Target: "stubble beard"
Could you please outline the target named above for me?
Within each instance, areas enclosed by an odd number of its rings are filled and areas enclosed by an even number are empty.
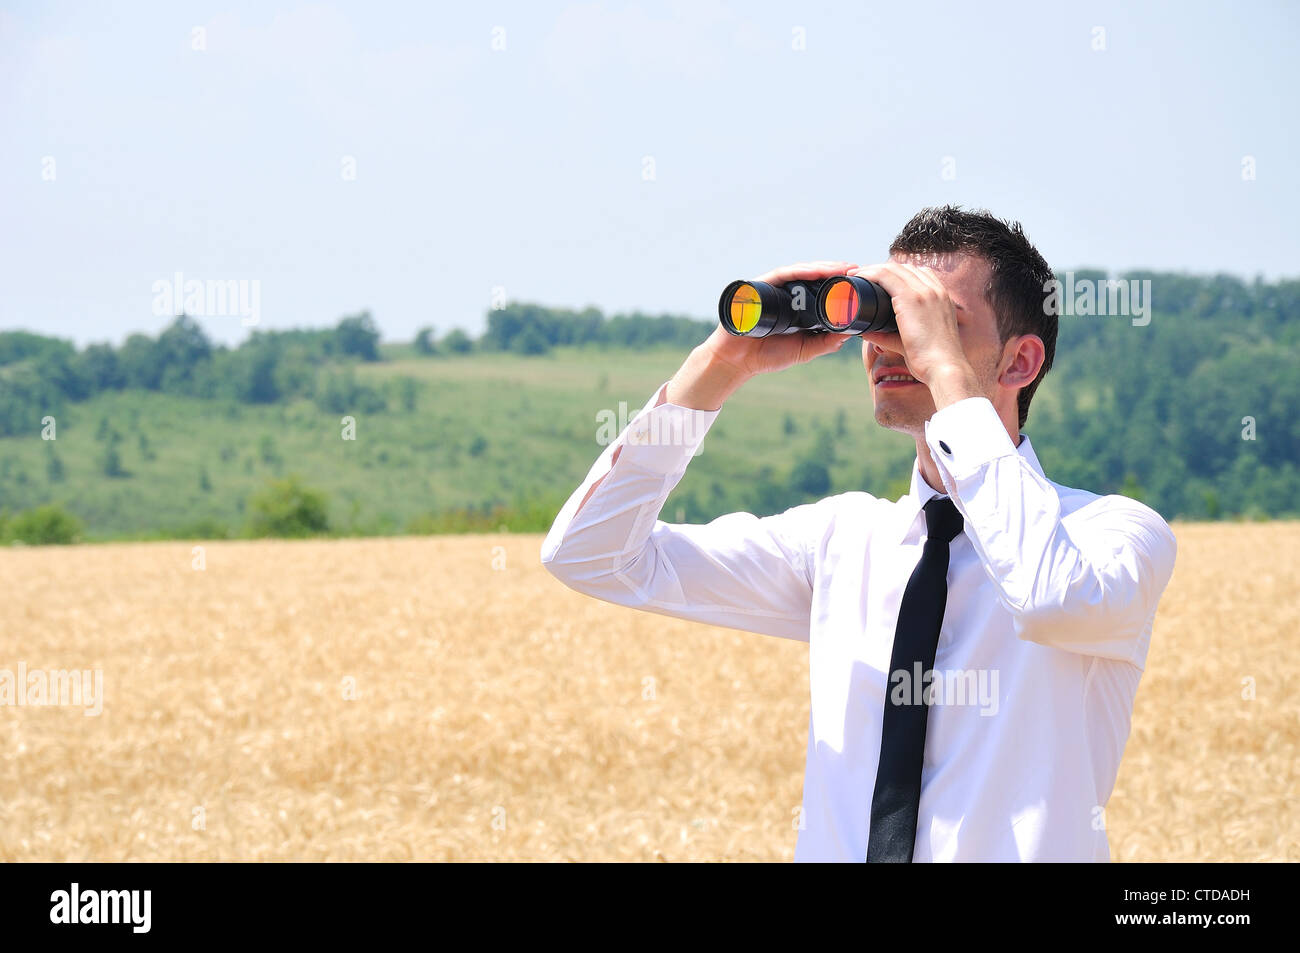
[[[932,402],[927,410],[901,406],[896,402],[883,404],[877,399],[875,410],[875,418],[878,425],[886,429],[904,433],[916,439],[924,435],[924,425],[934,411]]]

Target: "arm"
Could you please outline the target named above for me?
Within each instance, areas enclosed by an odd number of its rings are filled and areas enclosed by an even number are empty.
[[[991,403],[984,397],[963,399],[936,412],[926,426],[926,441],[946,489],[967,522],[967,531],[1003,605],[1013,614],[1020,638],[1068,651],[1124,661],[1143,667],[1157,602],[1172,575],[1177,540],[1161,517],[1141,503],[1118,496],[1101,497],[1070,513],[1064,512],[1057,490],[1018,453]]]
[[[1172,574],[1176,545],[1171,530],[1153,510],[1120,496],[1101,497],[1067,514],[1055,487],[1017,452],[1010,433],[965,355],[953,302],[933,269],[892,262],[860,271],[883,284],[894,297],[898,335],[865,334],[875,346],[902,347],[910,371],[928,386],[936,409],[925,425],[921,459],[932,459],[934,470],[966,521],[966,529],[1001,602],[1013,616],[1020,638],[1072,652],[1144,665],[1156,605]],[[1020,336],[1014,361],[1005,366],[996,385],[1005,392],[1034,380],[1043,361],[1043,344],[1035,335]]]
[[[812,591],[810,545],[830,507],[814,503],[761,519],[749,513],[731,513],[702,526],[668,524],[657,519],[666,498],[678,482],[726,399],[755,374],[774,371],[838,349],[850,338],[840,335],[789,335],[765,339],[734,338],[720,329],[694,350],[673,378],[663,386],[600,457],[562,509],[542,546],[541,560],[550,572],[571,588],[606,601],[681,618],[807,641]],[[845,263],[820,263],[777,270],[761,279],[776,281],[843,273]]]
[[[666,383],[600,458],[559,514],[542,547],[541,560],[549,571],[573,590],[613,603],[675,617],[798,640],[807,641],[812,593],[811,560],[807,549],[821,504],[796,507],[779,515],[759,518],[747,513],[731,513],[704,525],[667,524],[657,517],[718,411],[699,411],[665,402]]]

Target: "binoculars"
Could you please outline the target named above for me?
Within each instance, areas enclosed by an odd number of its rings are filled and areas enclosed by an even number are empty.
[[[752,280],[736,280],[727,285],[719,299],[719,320],[724,329],[732,335],[758,338],[796,332],[855,334],[880,331],[897,331],[897,326],[890,295],[879,284],[858,276],[833,276],[825,279],[793,280],[781,285]]]

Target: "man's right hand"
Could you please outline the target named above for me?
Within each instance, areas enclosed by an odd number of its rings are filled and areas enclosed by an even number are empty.
[[[855,336],[830,333],[799,333],[753,338],[730,335],[719,325],[710,337],[693,351],[665,389],[664,400],[676,405],[705,410],[718,410],[727,398],[747,380],[759,374],[775,372],[838,350]],[[854,263],[820,261],[784,266],[759,276],[756,280],[779,285],[798,279],[814,280],[844,274],[857,267]]]

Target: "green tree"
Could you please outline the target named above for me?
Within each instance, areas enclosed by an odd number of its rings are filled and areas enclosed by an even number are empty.
[[[530,325],[525,327],[519,335],[514,338],[512,349],[524,355],[539,355],[547,353],[549,345],[542,332],[536,326]]]
[[[61,482],[67,477],[64,465],[54,446],[53,440],[46,443],[46,469],[47,479],[51,484]]]
[[[792,488],[805,496],[820,497],[828,493],[831,487],[831,478],[828,468],[821,460],[808,458],[798,462],[791,473],[790,483]]]
[[[158,386],[171,393],[190,393],[202,367],[210,361],[213,351],[212,345],[199,324],[190,316],[181,314],[158,336],[153,355],[162,368]]]
[[[334,331],[340,353],[346,355],[359,357],[366,361],[379,361],[378,343],[381,335],[368,311],[341,320]]]
[[[328,509],[328,498],[323,492],[306,487],[295,474],[283,479],[273,480],[248,500],[247,511],[250,515],[249,534],[255,537],[284,537],[297,538],[323,534],[329,532]]]
[[[462,354],[470,352],[473,347],[473,341],[465,332],[459,329],[454,329],[445,336],[442,342],[442,347],[448,352],[454,354]]]
[[[118,352],[118,363],[125,386],[142,389],[155,390],[159,389],[165,364],[161,361],[156,342],[146,335],[137,333],[130,336]]]
[[[89,346],[78,355],[74,362],[75,370],[85,382],[89,392],[95,393],[106,390],[121,388],[125,383],[117,354],[110,344],[95,344]]]
[[[47,504],[17,514],[5,522],[4,533],[6,539],[33,545],[66,544],[76,541],[82,532],[82,524],[76,517],[68,513],[56,504]]]
[[[123,478],[131,475],[124,468],[117,448],[122,439],[120,434],[115,430],[110,430],[105,440],[105,445],[99,455],[99,463],[101,472],[106,476],[112,478]]]

